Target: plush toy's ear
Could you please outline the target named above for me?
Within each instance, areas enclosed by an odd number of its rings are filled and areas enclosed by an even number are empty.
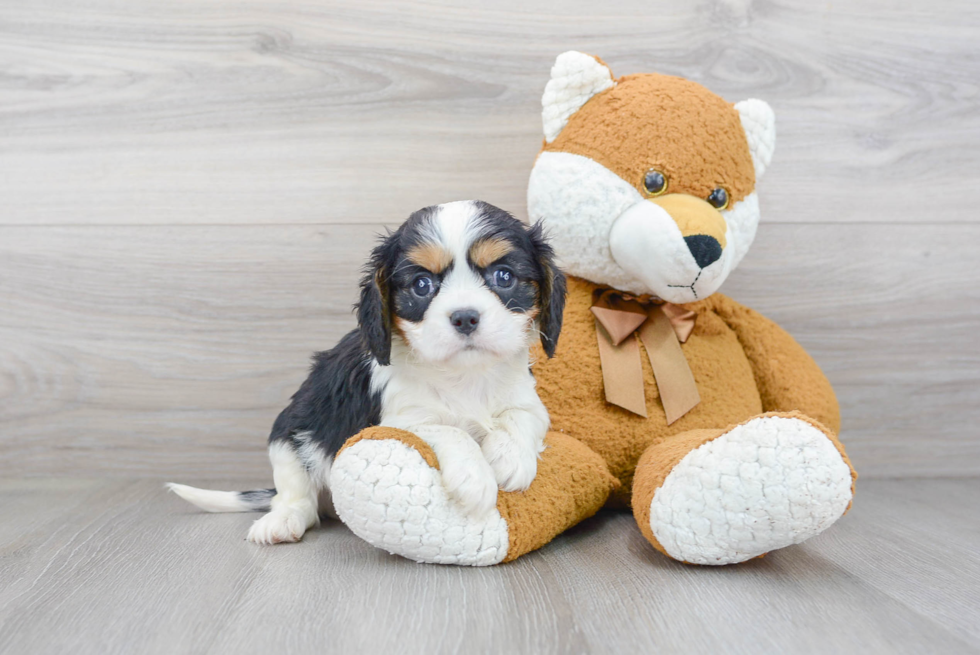
[[[389,268],[388,261],[394,237],[390,234],[385,241],[374,249],[360,286],[360,299],[356,306],[358,325],[363,341],[371,353],[381,365],[390,365],[392,330],[389,285]]]
[[[528,231],[541,276],[540,287],[540,312],[538,321],[541,343],[546,354],[549,358],[554,355],[562,325],[566,291],[566,281],[564,275],[554,262],[554,252],[544,236],[542,223],[538,222]]]
[[[736,103],[734,107],[738,112],[748,143],[754,166],[756,179],[760,179],[771,161],[774,150],[776,137],[774,112],[767,102],[756,99],[750,99]]]
[[[599,60],[589,55],[575,51],[568,51],[558,56],[551,70],[551,77],[546,86],[542,100],[542,112],[545,141],[551,143],[565,126],[570,116],[583,106],[592,96],[615,85],[610,69]]]

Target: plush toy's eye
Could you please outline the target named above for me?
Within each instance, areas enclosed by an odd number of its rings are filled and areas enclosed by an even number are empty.
[[[507,268],[500,268],[493,272],[492,281],[493,285],[502,289],[509,289],[515,284],[516,278],[513,272]]]
[[[421,275],[416,277],[412,284],[412,290],[415,295],[422,298],[426,297],[432,293],[433,285],[431,278],[427,276]]]
[[[662,194],[667,190],[668,184],[666,176],[659,171],[652,169],[644,175],[644,188],[649,196],[657,196]]]
[[[717,187],[709,195],[707,199],[708,202],[717,209],[721,210],[726,208],[729,203],[729,197],[727,192],[723,187]]]

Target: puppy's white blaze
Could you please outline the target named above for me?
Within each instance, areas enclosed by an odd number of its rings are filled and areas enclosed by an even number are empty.
[[[456,201],[441,205],[435,214],[432,226],[433,231],[432,238],[443,245],[447,251],[452,253],[456,262],[461,263],[466,262],[466,256],[469,248],[479,235],[479,212],[475,204],[471,201]]]
[[[202,489],[176,483],[167,483],[166,487],[180,497],[206,512],[218,513],[229,512],[246,512],[258,509],[252,504],[245,501],[240,492]]]

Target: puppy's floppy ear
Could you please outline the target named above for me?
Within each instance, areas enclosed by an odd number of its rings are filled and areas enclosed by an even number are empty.
[[[390,287],[389,279],[395,242],[398,237],[396,233],[387,235],[384,241],[373,250],[360,285],[360,300],[356,306],[358,325],[364,344],[381,365],[390,365],[392,326]]]
[[[540,288],[540,314],[538,319],[541,342],[546,354],[549,358],[554,355],[562,325],[566,291],[566,281],[564,275],[554,262],[554,252],[544,236],[542,223],[538,222],[528,232],[541,277]]]

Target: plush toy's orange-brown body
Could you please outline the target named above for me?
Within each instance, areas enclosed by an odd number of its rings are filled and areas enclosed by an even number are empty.
[[[623,483],[616,496],[628,501],[636,463],[651,445],[665,443],[686,431],[733,426],[765,412],[802,412],[836,435],[840,426],[838,407],[833,391],[818,367],[798,343],[776,324],[720,294],[684,306],[697,314],[696,327],[682,348],[697,382],[702,402],[672,425],[667,425],[650,362],[645,356],[641,358],[649,417],[643,417],[606,402],[596,340],[596,324],[590,311],[592,292],[597,285],[571,277],[561,344],[553,360],[540,355],[534,368],[539,393],[549,410],[553,430],[575,437],[602,456],[612,474]]]
[[[570,277],[562,338],[556,356],[550,360],[540,355],[534,369],[540,395],[551,413],[552,429],[579,440],[600,456],[620,483],[609,504],[633,506],[640,528],[657,549],[662,549],[649,528],[650,501],[674,466],[693,450],[739,424],[763,415],[793,417],[812,423],[848,461],[836,436],[841,423],[835,395],[824,375],[804,349],[774,322],[720,294],[684,306],[697,314],[696,328],[682,347],[700,391],[701,403],[674,423],[668,426],[648,357],[641,357],[648,417],[639,416],[605,401],[595,322],[590,310],[595,284]]]
[[[367,541],[417,560],[461,564],[489,564],[508,561],[538,547],[606,504],[631,506],[639,528],[654,547],[676,560],[704,564],[733,564],[806,539],[828,528],[850,506],[856,476],[839,440],[840,412],[830,383],[804,349],[774,322],[716,292],[750,247],[759,219],[756,183],[770,162],[775,138],[772,110],[761,100],[730,104],[693,81],[651,74],[614,79],[603,61],[572,51],[558,57],[543,98],[545,143],[531,176],[527,201],[531,220],[544,222],[569,281],[563,331],[552,360],[538,349],[533,370],[553,427],[534,482],[525,493],[500,493],[495,516],[481,519],[463,516],[439,487],[434,454],[413,435],[377,427],[349,443],[334,465],[353,472],[349,487],[365,498],[378,492],[355,478],[371,458],[397,459],[408,480],[426,480],[423,506],[410,517],[391,496],[378,497],[373,520],[340,514]],[[681,313],[695,324],[681,345],[651,339],[643,327],[618,342],[593,310],[604,293],[627,301],[653,299],[642,311]],[[678,379],[693,379],[696,403],[668,421],[663,396],[678,393]],[[605,385],[633,365],[636,374],[625,387],[635,393],[630,404]]]

